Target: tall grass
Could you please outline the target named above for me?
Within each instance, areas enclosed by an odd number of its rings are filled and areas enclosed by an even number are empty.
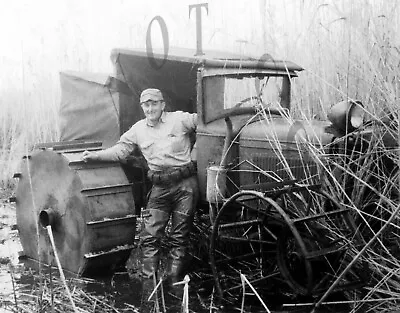
[[[365,312],[365,302],[375,303],[368,308],[375,312],[391,310],[397,308],[400,295],[398,268],[399,264],[399,253],[398,236],[400,221],[398,217],[400,190],[398,166],[400,165],[399,140],[399,90],[400,82],[399,73],[400,57],[397,13],[399,12],[399,2],[359,1],[348,3],[340,2],[323,4],[314,7],[314,18],[320,25],[309,30],[309,44],[301,46],[296,52],[309,57],[308,70],[296,84],[294,99],[295,103],[294,114],[308,119],[313,117],[324,119],[329,105],[346,98],[361,100],[365,106],[366,118],[372,121],[372,132],[368,148],[360,154],[352,152],[349,163],[346,156],[339,157],[328,166],[324,170],[331,176],[331,188],[340,201],[352,209],[354,215],[367,244],[353,251],[354,258],[368,263],[369,285],[366,292],[354,307],[353,312]],[[391,164],[395,171],[377,171],[385,162]],[[324,164],[324,156],[316,153],[314,157]],[[332,168],[341,169],[330,174]],[[318,150],[310,149],[314,153]]]
[[[385,154],[396,164],[400,164],[398,148],[390,151],[385,143],[387,132],[394,141],[399,139],[400,39],[399,30],[400,2],[383,0],[325,1],[310,0],[297,2],[289,1],[260,0],[257,4],[246,1],[230,2],[226,1],[210,2],[208,15],[203,17],[203,42],[205,48],[221,49],[225,48],[260,55],[265,51],[277,58],[286,58],[302,65],[306,70],[300,74],[293,87],[292,104],[292,115],[297,118],[312,119],[326,119],[327,111],[332,104],[347,98],[362,100],[367,118],[374,121],[377,132],[372,135],[374,142],[363,155],[353,155],[353,159],[359,166],[354,168],[346,163],[346,156],[336,159],[332,165],[341,169],[341,176],[350,177],[353,182],[351,194],[346,193],[342,179],[332,175],[330,181],[339,198],[354,211],[357,218],[365,223],[368,239],[373,241],[363,255],[368,262],[373,284],[361,300],[368,301],[387,297],[400,299],[399,242],[400,220],[392,214],[398,211],[399,200],[399,174],[390,175],[375,173],[368,170],[376,161],[376,156]],[[129,47],[134,42],[144,42],[148,21],[157,14],[164,16],[170,23],[175,17],[175,24],[170,25],[171,45],[193,46],[194,22],[187,17],[188,2],[178,2],[179,10],[185,18],[175,16],[174,8],[165,6],[159,1],[155,1],[155,6],[143,17],[134,16],[134,7],[129,7],[133,15],[131,20],[127,10],[128,4],[121,2],[113,8],[125,18],[111,16],[115,38],[108,33],[109,44],[104,43],[105,49],[97,51],[101,37],[99,29],[105,18],[107,10],[102,6],[100,14],[103,18],[90,20],[94,25],[82,24],[78,17],[59,26],[52,35],[47,32],[39,35],[38,42],[39,53],[32,54],[23,42],[17,47],[11,67],[7,58],[0,58],[1,67],[11,71],[1,80],[0,151],[0,187],[13,188],[12,172],[17,171],[20,158],[34,143],[58,140],[58,105],[60,98],[58,71],[71,68],[77,70],[102,71],[110,69],[107,53],[114,47]],[[375,189],[370,180],[372,174],[380,181],[380,187],[368,211],[362,209],[371,202],[362,202],[359,196],[367,189]],[[371,309],[383,311],[396,306],[396,301],[380,301]],[[317,149],[310,149],[329,173],[329,168]],[[146,3],[135,3],[137,12],[146,12]],[[60,45],[49,44],[52,39]],[[187,26],[187,34],[180,30]],[[354,257],[358,255],[359,250],[354,250]],[[363,310],[355,305],[354,311]],[[50,48],[55,53],[45,53]],[[37,35],[33,32],[27,32],[32,36]]]
[[[325,119],[327,107],[346,97],[361,99],[373,116],[380,116],[388,112],[396,112],[399,90],[398,71],[400,51],[398,46],[399,6],[397,1],[322,1],[313,0],[298,2],[261,0],[257,3],[250,4],[246,1],[209,3],[209,13],[203,12],[203,45],[205,49],[227,49],[261,56],[265,51],[277,58],[287,58],[300,64],[306,69],[296,81],[293,96],[293,112],[295,116]],[[14,25],[21,40],[14,39],[13,51],[9,50],[10,56],[0,58],[3,70],[0,124],[0,180],[3,187],[12,183],[11,176],[18,166],[19,159],[25,147],[41,141],[58,140],[58,109],[60,94],[58,71],[68,69],[99,72],[112,71],[109,56],[110,48],[144,46],[148,24],[152,17],[160,15],[166,20],[170,37],[170,45],[195,47],[195,27],[194,12],[189,19],[187,15],[189,2],[178,1],[174,7],[166,6],[161,1],[155,1],[153,6],[138,2],[134,4],[124,2],[116,3],[113,9],[121,11],[121,15],[110,13],[105,4],[96,2],[95,11],[91,10],[91,3],[82,4],[76,1],[59,9],[49,2],[40,2],[34,5],[20,0],[14,8],[19,15],[22,29]],[[52,18],[44,24],[39,14],[42,7],[52,11]],[[108,19],[113,26],[111,30],[103,24],[104,19]],[[243,22],[237,23],[238,15]],[[187,29],[183,33],[182,26]]]
[[[324,118],[327,107],[336,102],[348,97],[362,101],[372,116],[382,116],[390,112],[397,112],[399,93],[399,80],[398,73],[400,50],[396,45],[399,41],[399,36],[396,30],[398,25],[396,12],[400,10],[397,2],[364,1],[352,1],[351,3],[345,2],[339,2],[315,6],[315,25],[310,29],[306,40],[299,46],[295,52],[307,57],[302,63],[308,70],[297,84],[296,94],[293,98],[298,104],[298,110],[300,114],[304,112],[311,113],[310,117],[315,115],[320,118]],[[324,17],[328,14],[329,18]]]

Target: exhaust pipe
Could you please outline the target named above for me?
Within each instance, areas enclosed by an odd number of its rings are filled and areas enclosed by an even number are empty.
[[[51,208],[49,208],[41,211],[40,210],[39,217],[39,222],[42,227],[45,228],[50,225],[53,229],[56,223],[56,219],[57,215],[55,210]]]

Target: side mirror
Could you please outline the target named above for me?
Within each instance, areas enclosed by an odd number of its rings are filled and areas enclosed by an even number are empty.
[[[346,100],[335,104],[332,106],[330,111],[328,114],[328,118],[332,124],[332,126],[342,134],[346,134],[355,130],[360,127],[363,123],[364,115],[364,110],[361,101]]]

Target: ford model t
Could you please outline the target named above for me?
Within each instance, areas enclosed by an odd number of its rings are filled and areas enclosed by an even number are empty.
[[[146,178],[146,166],[140,155],[132,155],[127,164],[107,163],[86,164],[81,161],[82,150],[95,150],[112,144],[134,123],[143,117],[138,102],[140,92],[145,88],[156,87],[162,90],[169,109],[198,112],[199,122],[192,153],[196,153],[200,191],[199,212],[207,212],[210,225],[209,262],[218,294],[223,297],[240,293],[244,276],[261,294],[279,285],[285,285],[295,294],[306,295],[313,294],[326,295],[335,288],[362,282],[363,262],[351,264],[354,250],[365,245],[365,238],[360,235],[351,208],[337,197],[330,182],[340,176],[341,171],[330,167],[329,159],[344,155],[343,164],[351,160],[353,148],[365,149],[365,138],[372,138],[367,131],[349,141],[347,135],[363,125],[361,102],[348,100],[337,104],[330,115],[331,123],[311,119],[301,121],[291,118],[291,92],[293,80],[303,68],[293,63],[267,58],[260,59],[214,52],[195,57],[193,50],[171,49],[167,54],[142,51],[114,50],[111,56],[115,66],[115,78],[67,72],[61,74],[62,92],[60,142],[37,145],[29,155],[24,156],[20,172],[15,175],[19,180],[16,196],[18,226],[25,255],[47,262],[47,239],[44,226],[52,225],[56,249],[63,268],[79,274],[126,259],[134,246],[136,223],[145,204],[149,184]],[[350,197],[353,188],[346,181],[345,190]],[[373,194],[371,187],[363,192]],[[388,164],[391,172],[395,164]]]

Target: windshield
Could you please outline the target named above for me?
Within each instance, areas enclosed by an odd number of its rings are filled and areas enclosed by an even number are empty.
[[[203,88],[203,113],[205,117],[205,122],[214,120],[223,114],[227,109],[231,111],[236,109],[250,107],[270,109],[276,109],[289,106],[290,89],[289,78],[284,76],[246,77],[235,75],[237,76],[213,76],[205,77]]]
[[[280,97],[282,85],[282,77],[273,77],[269,76],[261,79],[254,77],[246,77],[241,79],[224,77],[224,109],[229,109],[237,107],[258,107],[260,106],[268,108],[278,108],[280,103]]]

